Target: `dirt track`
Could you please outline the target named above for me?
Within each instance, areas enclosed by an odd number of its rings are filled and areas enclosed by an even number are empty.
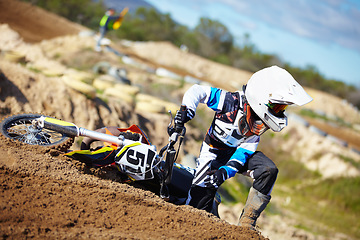
[[[82,238],[91,239],[248,239],[263,239],[254,232],[226,223],[202,211],[199,211],[187,206],[176,206],[165,202],[152,193],[107,179],[114,177],[112,172],[101,171],[95,172],[80,163],[71,160],[63,156],[59,152],[42,148],[15,144],[7,140],[2,139],[0,143],[0,180],[1,198],[0,231],[3,239],[23,239],[27,238],[46,239]]]
[[[19,1],[0,0],[0,23],[5,23],[9,24],[11,28],[20,33],[23,39],[28,42],[38,42],[45,39],[49,39],[60,36],[66,35],[75,34],[84,29],[82,26],[72,23],[67,20],[63,18],[59,18],[57,15],[47,12],[40,8],[35,7],[30,4],[24,3],[19,4]]]
[[[113,171],[90,169],[78,162],[66,158],[59,152],[42,148],[17,144],[1,137],[0,144],[0,232],[2,239],[73,239],[77,238],[96,239],[264,239],[258,233],[229,224],[211,215],[188,206],[176,206],[163,201],[154,194],[116,181],[116,175]],[[72,96],[72,101],[68,103],[69,95],[74,93],[54,84],[48,83],[49,79],[45,79],[27,71],[22,72],[20,66],[1,62],[0,99],[3,104],[0,109],[0,115],[11,114],[28,109],[35,111],[40,108],[46,111],[64,116],[66,111],[71,117],[79,109],[84,108],[104,114],[101,107],[81,96]],[[77,33],[82,27],[23,2],[0,0],[0,23],[5,23],[18,32],[25,42],[37,42],[59,36]],[[79,122],[98,122],[100,119],[91,119],[87,116],[81,117],[77,115]],[[141,123],[142,115],[126,119],[136,124]],[[63,105],[52,104],[62,100]],[[121,110],[126,117],[126,108]],[[154,129],[156,124],[148,127]],[[44,92],[44,85],[48,91]],[[115,108],[121,108],[116,104]]]

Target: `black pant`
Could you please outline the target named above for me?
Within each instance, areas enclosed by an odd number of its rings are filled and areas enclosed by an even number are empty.
[[[240,170],[239,172],[245,172],[248,170],[253,171],[251,175],[254,178],[253,187],[264,195],[268,195],[271,191],[274,184],[276,180],[278,172],[278,168],[276,166],[274,162],[261,152],[257,150],[249,159],[243,167],[244,171]]]
[[[257,151],[249,158],[245,165],[240,168],[238,172],[240,173],[244,172],[251,171],[251,176],[254,180],[253,187],[264,195],[268,195],[271,191],[277,177],[278,169],[272,160],[267,157],[261,152]],[[217,190],[213,188],[209,188],[192,185],[190,192],[191,199],[188,204],[199,209],[202,209],[210,212],[212,207],[213,199]],[[214,164],[210,164],[213,166],[217,165],[214,159]],[[221,160],[224,161],[224,159]]]

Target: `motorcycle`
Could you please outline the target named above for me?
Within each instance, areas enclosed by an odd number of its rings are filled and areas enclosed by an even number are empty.
[[[185,204],[195,173],[195,169],[176,163],[178,152],[183,141],[186,131],[185,127],[178,129],[173,125],[174,120],[170,111],[170,122],[167,127],[167,133],[169,137],[168,143],[157,152],[156,147],[150,144],[148,137],[137,125],[133,125],[128,128],[105,127],[94,131],[79,127],[73,123],[40,114],[20,114],[7,117],[0,124],[0,131],[2,135],[9,139],[31,145],[37,145],[61,151],[66,155],[84,163],[91,167],[101,167],[108,166],[117,168],[123,183],[136,182],[158,195],[164,200],[177,205],[181,205]],[[81,144],[81,150],[68,151],[74,142],[75,137],[84,137]],[[220,195],[216,194],[213,203],[212,213],[219,217],[218,212],[218,206],[221,201]],[[105,146],[99,146],[93,150],[92,144],[98,141],[103,141]],[[98,154],[95,158],[92,156]]]

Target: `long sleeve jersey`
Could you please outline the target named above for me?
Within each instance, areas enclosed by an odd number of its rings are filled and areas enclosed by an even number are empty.
[[[202,86],[194,84],[184,95],[182,104],[186,106],[191,111],[188,111],[188,117],[192,119],[199,103],[205,104],[211,109],[215,111],[215,115],[211,125],[207,132],[205,139],[205,142],[212,147],[220,149],[236,148],[236,150],[226,165],[226,169],[229,177],[234,176],[246,162],[256,150],[259,143],[260,137],[256,135],[248,137],[243,137],[240,133],[238,124],[240,119],[243,115],[242,99],[244,96],[244,92],[228,92],[224,90],[207,86]]]
[[[102,17],[102,18],[99,25],[100,25],[101,28],[106,28],[104,29],[109,30],[113,28],[113,25],[116,20],[119,19],[120,16],[110,16],[106,14]]]

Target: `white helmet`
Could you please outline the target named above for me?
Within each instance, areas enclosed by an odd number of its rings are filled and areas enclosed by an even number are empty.
[[[305,91],[299,83],[298,84],[288,71],[277,66],[273,66],[261,70],[253,74],[246,86],[245,93],[245,97],[251,108],[266,125],[274,131],[277,132],[281,131],[287,124],[287,117],[284,113],[285,108],[289,105],[294,104],[301,106],[310,102],[312,99]]]

